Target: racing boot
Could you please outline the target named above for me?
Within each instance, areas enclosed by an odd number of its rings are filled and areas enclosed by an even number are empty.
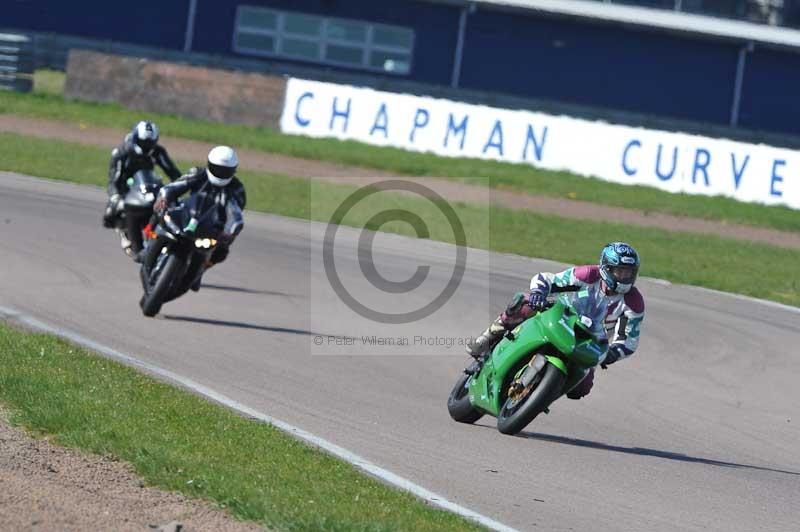
[[[523,308],[527,300],[527,294],[524,292],[517,292],[508,304],[504,314],[495,319],[483,333],[475,339],[470,342],[466,348],[467,353],[478,361],[482,361],[483,355],[493,347],[504,335],[513,326],[521,322],[528,316],[523,312]]]
[[[106,228],[113,228],[115,224],[115,220],[119,209],[119,205],[121,197],[119,194],[114,194],[110,196],[105,209],[103,216],[103,226]]]
[[[481,361],[484,355],[503,337],[506,332],[506,328],[502,320],[502,316],[498,316],[483,333],[476,338],[470,341],[466,348],[467,353],[476,360]]]
[[[129,257],[134,258],[135,254],[132,249],[132,242],[128,238],[124,231],[119,231],[120,239],[120,244],[125,254]]]

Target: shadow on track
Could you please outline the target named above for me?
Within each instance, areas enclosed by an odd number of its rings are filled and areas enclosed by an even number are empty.
[[[194,317],[169,315],[162,315],[164,319],[174,321],[179,321],[218,326],[273,332],[310,336],[327,336],[327,335],[306,330],[280,327],[269,326],[253,324],[242,322],[220,320]]]
[[[264,290],[259,290],[241,287],[225,285],[203,283],[201,288],[216,290],[250,294],[283,296],[289,298],[297,297],[298,295],[284,292]]]
[[[759,466],[717,460],[690,456],[685,454],[646,448],[617,446],[594,441],[540,433],[527,432],[523,431],[518,436],[531,439],[569,445],[642,456],[648,456],[671,460],[724,467],[748,469],[800,476],[800,472],[791,471]]]

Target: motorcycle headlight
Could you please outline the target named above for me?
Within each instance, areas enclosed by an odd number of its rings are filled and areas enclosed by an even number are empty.
[[[199,238],[195,240],[195,246],[198,248],[209,249],[212,247],[216,246],[217,242],[215,239],[211,239],[207,238],[199,239]]]

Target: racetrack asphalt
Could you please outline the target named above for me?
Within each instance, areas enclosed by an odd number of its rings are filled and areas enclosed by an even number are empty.
[[[101,189],[0,174],[0,237],[4,245],[0,291],[0,305],[16,309],[188,378],[348,449],[455,502],[522,530],[726,530],[797,530],[800,519],[800,365],[797,361],[800,312],[718,293],[643,279],[639,283],[648,305],[640,349],[634,357],[598,374],[592,395],[579,401],[560,400],[519,437],[501,436],[487,416],[471,427],[450,421],[445,398],[466,361],[460,346],[411,346],[404,348],[328,345],[328,336],[359,339],[362,335],[462,338],[478,333],[514,292],[527,286],[531,273],[563,267],[551,262],[470,250],[463,282],[445,306],[431,316],[407,326],[384,325],[360,318],[331,293],[322,267],[315,258],[321,248],[322,224],[247,212],[245,231],[233,247],[229,261],[207,272],[202,290],[165,305],[157,319],[143,318],[137,305],[141,292],[137,269],[120,251],[117,236],[99,225],[105,194]],[[376,269],[391,280],[407,279],[419,264],[430,264],[430,282],[406,296],[393,296],[398,308],[414,308],[447,282],[452,268],[453,246],[380,234],[373,243]],[[354,252],[360,232],[341,227],[337,238],[336,271],[358,300],[387,309],[383,294],[371,293]]]

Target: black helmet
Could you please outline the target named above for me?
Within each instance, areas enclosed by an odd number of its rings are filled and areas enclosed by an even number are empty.
[[[141,121],[133,128],[132,135],[132,142],[134,150],[140,155],[149,154],[157,144],[159,137],[159,129],[154,123],[147,121]]]

